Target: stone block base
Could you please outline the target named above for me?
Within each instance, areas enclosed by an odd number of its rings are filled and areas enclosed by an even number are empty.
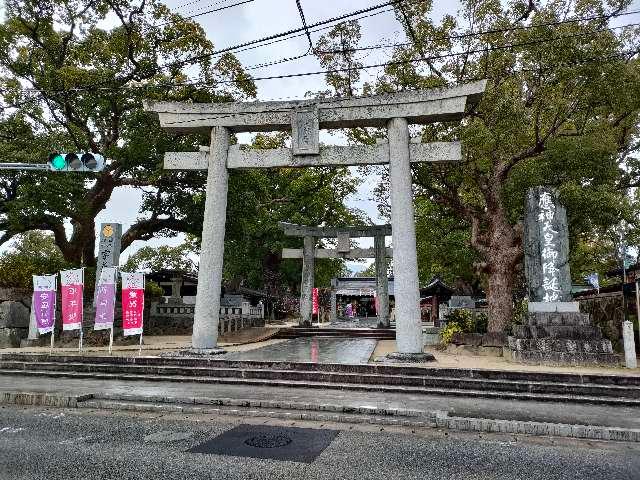
[[[536,365],[564,366],[569,365],[573,365],[578,366],[582,365],[605,366],[616,366],[620,365],[620,359],[618,355],[610,353],[591,353],[579,352],[575,353],[559,352],[521,351],[506,349],[509,352],[504,356],[509,360],[520,363]]]
[[[508,346],[505,350],[505,357],[516,362],[534,364],[561,365],[619,365],[619,359],[613,352],[611,341],[603,338],[601,330],[597,327],[592,325],[589,314],[573,311],[569,308],[559,308],[565,303],[549,304],[542,303],[546,310],[530,311],[527,317],[527,324],[513,326],[513,336],[508,337]],[[572,305],[576,302],[564,302]]]
[[[550,312],[554,313],[575,312],[579,312],[579,302],[528,302],[528,312]]]
[[[611,342],[608,340],[578,340],[546,337],[548,338],[538,338],[532,339],[509,337],[508,342],[510,349],[518,351],[528,351],[526,350],[539,351],[545,353],[553,352],[572,353],[584,352],[585,353],[613,353]]]

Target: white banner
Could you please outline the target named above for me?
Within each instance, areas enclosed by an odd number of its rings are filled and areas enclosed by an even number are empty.
[[[144,273],[140,272],[129,273],[125,272],[121,272],[122,284],[122,289],[145,289],[145,277]]]
[[[80,269],[69,270],[65,270],[60,272],[61,281],[61,285],[65,286],[66,285],[84,285],[84,280],[83,275],[84,269],[80,268]]]
[[[52,275],[33,276],[34,290],[41,291],[56,291],[56,285],[57,275],[54,274]]]

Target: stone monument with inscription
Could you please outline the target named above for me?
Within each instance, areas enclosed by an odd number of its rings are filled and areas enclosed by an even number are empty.
[[[610,340],[604,339],[600,328],[593,325],[589,314],[580,312],[578,302],[571,302],[571,279],[568,259],[569,251],[568,228],[566,210],[559,201],[558,192],[550,187],[534,187],[527,192],[524,227],[524,258],[529,300],[526,324],[513,326],[513,335],[508,337],[508,349],[512,360],[523,363],[567,365],[596,364],[618,364],[620,359],[613,352]]]

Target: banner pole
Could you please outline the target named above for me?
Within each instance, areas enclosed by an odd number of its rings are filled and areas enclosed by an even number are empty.
[[[53,352],[54,342],[54,329],[51,330],[50,348],[50,354],[51,356]]]
[[[138,355],[140,356],[141,355],[142,345],[143,334],[141,330],[139,342],[139,351]]]
[[[113,323],[112,323],[110,331],[110,335],[109,350],[109,355],[112,355],[113,337]]]
[[[82,287],[81,300],[82,309],[81,307],[80,326],[79,349],[79,353],[81,353],[83,349],[83,332],[84,310],[84,271],[85,267],[81,267],[81,283]]]

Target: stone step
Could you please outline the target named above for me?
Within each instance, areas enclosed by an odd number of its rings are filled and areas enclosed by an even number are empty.
[[[640,398],[617,396],[602,396],[565,393],[554,393],[520,392],[447,388],[392,385],[383,385],[336,383],[328,384],[324,382],[238,378],[191,377],[168,375],[140,375],[113,373],[50,372],[27,370],[22,370],[19,375],[30,376],[44,376],[54,378],[60,378],[116,380],[160,381],[171,382],[184,382],[210,384],[225,384],[286,387],[293,388],[311,388],[349,390],[414,394],[453,396],[540,401],[584,403],[640,407]],[[11,375],[16,371],[0,369],[0,374]]]
[[[565,339],[582,340],[601,340],[603,336],[600,328],[593,326],[557,326],[513,325],[513,336],[519,338],[540,338],[549,337]]]
[[[527,316],[527,324],[535,326],[588,326],[592,325],[590,315],[586,313],[578,312],[529,312]]]
[[[34,353],[0,353],[0,361],[10,361],[26,363],[48,363],[57,364],[80,363],[89,365],[96,364],[105,364],[117,366],[137,365],[160,366],[199,367],[204,366],[242,370],[251,369],[311,371],[316,372],[325,372],[378,374],[396,376],[402,375],[456,378],[465,378],[538,382],[547,382],[567,384],[585,384],[631,386],[640,386],[640,375],[634,375],[622,370],[620,374],[548,372],[517,370],[500,370],[465,368],[445,368],[434,366],[397,365],[379,364],[342,364],[299,362],[238,360],[228,360],[221,356],[211,358],[144,356],[129,356],[89,355]]]
[[[291,369],[247,369],[214,367],[208,366],[202,367],[96,364],[70,363],[62,364],[42,362],[35,363],[8,361],[0,361],[0,368],[6,371],[23,372],[21,371],[40,372],[44,375],[65,373],[110,374],[123,375],[124,378],[148,375],[163,377],[202,378],[217,378],[222,382],[231,379],[278,381],[297,381],[322,383],[328,386],[335,384],[355,384],[441,388],[446,389],[460,389],[538,393],[607,396],[636,398],[640,399],[640,386],[627,386],[546,382],[494,379],[449,377],[422,375],[388,375],[376,373],[324,372],[320,371],[299,371]]]
[[[532,350],[512,350],[511,353],[512,360],[522,363],[536,365],[544,364],[545,365],[593,365],[595,366],[608,365],[616,366],[620,364],[620,359],[618,355],[610,353],[592,353],[582,352],[572,353],[552,351],[550,352],[544,352]]]
[[[537,351],[542,353],[557,352],[572,354],[575,353],[598,353],[613,354],[612,345],[609,340],[577,340],[554,338],[550,337],[533,339],[523,338],[508,337],[508,346],[513,351]]]

